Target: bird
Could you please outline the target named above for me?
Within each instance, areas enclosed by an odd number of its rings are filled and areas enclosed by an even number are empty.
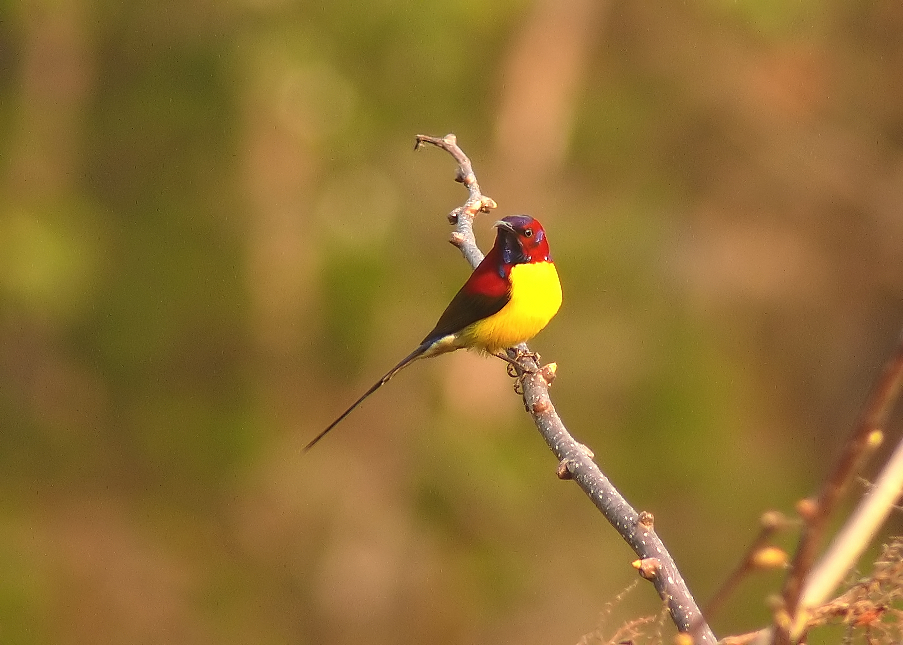
[[[432,357],[462,349],[473,349],[515,364],[504,351],[531,339],[545,327],[558,311],[562,302],[562,290],[545,231],[539,221],[527,215],[513,215],[502,218],[492,226],[497,230],[494,245],[451,301],[432,330],[415,349],[390,370],[336,419],[304,447],[303,452],[308,451],[364,401],[400,371],[419,359]]]

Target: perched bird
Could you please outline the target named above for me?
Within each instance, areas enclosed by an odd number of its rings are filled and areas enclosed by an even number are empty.
[[[304,447],[305,452],[312,447],[368,397],[413,361],[465,348],[478,350],[512,362],[503,351],[532,338],[548,324],[561,305],[562,295],[558,274],[552,260],[544,229],[538,221],[524,214],[504,218],[494,224],[497,234],[494,245],[441,315],[435,327],[414,350],[386,374],[325,429]]]

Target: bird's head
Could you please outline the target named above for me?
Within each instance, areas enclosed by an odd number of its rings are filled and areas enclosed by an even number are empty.
[[[506,217],[495,223],[494,227],[498,229],[497,245],[501,248],[503,262],[508,265],[515,264],[537,262],[551,262],[551,257],[548,242],[542,225],[534,218],[524,215],[515,215]]]

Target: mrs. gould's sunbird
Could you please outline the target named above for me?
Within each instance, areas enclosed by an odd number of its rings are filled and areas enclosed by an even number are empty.
[[[477,350],[509,360],[504,351],[532,338],[545,327],[558,310],[562,301],[562,292],[557,272],[553,263],[544,229],[538,221],[526,215],[507,216],[494,224],[497,234],[493,247],[452,300],[439,319],[435,327],[413,351],[386,374],[325,429],[304,447],[305,452],[311,448],[369,396],[415,360],[430,357],[464,348]]]

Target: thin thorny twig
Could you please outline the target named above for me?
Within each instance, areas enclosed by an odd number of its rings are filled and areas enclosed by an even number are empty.
[[[817,498],[803,501],[800,506],[805,521],[802,534],[783,591],[784,608],[776,622],[776,642],[780,644],[790,643],[801,634],[790,634],[791,625],[800,625],[798,612],[806,609],[800,606],[800,598],[825,533],[828,520],[843,493],[851,482],[863,460],[875,446],[873,433],[883,428],[903,385],[903,335],[901,335],[894,353],[887,362],[882,373],[872,389],[859,420],[833,469],[826,479]]]

